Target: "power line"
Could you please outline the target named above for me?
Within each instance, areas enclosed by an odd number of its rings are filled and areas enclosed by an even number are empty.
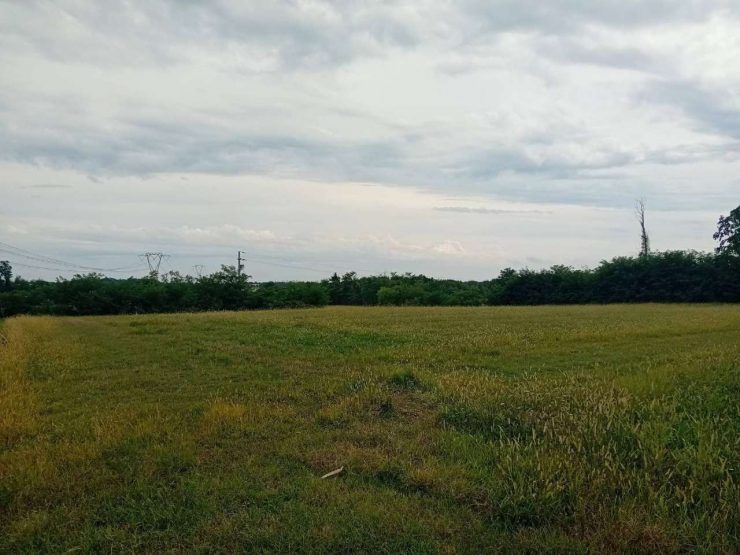
[[[65,266],[71,268],[80,268],[76,264],[70,263],[65,262],[41,255],[25,254],[26,251],[16,250],[5,248],[0,247],[0,252],[5,252],[10,254],[14,256],[18,256],[26,259]]]
[[[49,268],[43,267],[46,269],[54,269],[62,271],[72,271],[76,272],[91,271],[97,271],[103,273],[117,273],[133,271],[142,269],[142,266],[135,266],[124,268],[114,268],[110,269],[94,268],[69,264],[70,265],[64,265],[57,263],[54,259],[49,260],[44,258],[27,255],[0,248],[0,252],[5,252],[11,254],[11,256],[17,256],[37,262],[52,264],[59,266],[64,266],[61,268]],[[14,264],[19,266],[32,267],[37,267],[35,266],[15,261]]]
[[[295,264],[285,257],[264,255],[251,255],[250,259],[260,261],[264,264],[283,267],[301,269],[322,273],[332,273],[337,271],[337,266],[342,266],[346,264],[343,261],[331,260],[326,261],[332,266],[323,266],[324,263],[322,263],[323,268],[312,267],[299,264]],[[352,264],[351,267],[352,270],[371,273],[373,270],[365,268],[360,265]],[[282,262],[267,262],[270,261],[275,261],[275,259]]]
[[[14,255],[33,260],[56,264],[69,267],[79,267],[84,268],[86,267],[69,262],[57,259],[43,255],[4,243],[0,242],[0,251],[7,252]]]
[[[250,255],[250,259],[255,260],[257,264],[287,268],[294,269],[301,269],[324,274],[332,270],[323,270],[295,264],[284,264],[277,262],[271,262],[264,260],[264,257]],[[237,272],[240,276],[244,269],[244,263],[247,259],[243,256],[244,252],[239,249],[237,259]]]
[[[250,260],[259,265],[274,266],[284,268],[303,270],[324,274],[330,274],[338,271],[337,266],[344,265],[339,262],[331,266],[325,266],[321,268],[294,263],[289,259],[284,257],[250,254]],[[192,252],[180,252],[178,256],[214,258],[222,258],[221,254],[214,253]],[[369,273],[374,271],[357,265],[351,265],[351,269]]]
[[[330,273],[332,270],[323,270],[300,265],[287,264],[283,264],[275,262],[268,262],[257,258],[253,256],[252,258],[255,259],[257,264],[286,268],[293,269],[297,269],[306,270],[314,272],[323,274]]]
[[[50,268],[46,266],[35,266],[31,264],[23,264],[16,262],[17,266],[68,272],[75,271],[93,271],[105,273],[122,273],[147,269],[139,265],[113,268],[104,268],[87,266],[37,253],[2,242],[0,242],[0,251],[29,260],[49,265],[60,266],[60,268]],[[283,268],[308,271],[323,274],[335,272],[336,268],[318,268],[294,263],[290,260],[283,257],[264,255],[250,255],[250,259],[257,264]],[[171,257],[161,252],[147,252],[138,257],[145,262],[150,272],[159,272],[162,263]],[[244,251],[239,250],[237,258],[237,270],[240,274],[244,269]],[[202,264],[193,266],[197,275],[201,276],[205,269]]]
[[[54,271],[65,272],[77,272],[78,270],[66,268],[67,269],[57,268],[53,268],[41,266],[32,265],[21,263],[14,261],[7,261],[14,267],[20,267],[34,269],[38,269]]]
[[[7,261],[14,267],[19,267],[33,269],[39,269],[59,272],[72,273],[80,273],[80,270],[76,268],[61,268],[57,267],[41,266],[24,263],[12,260]],[[125,272],[130,270],[118,270],[118,272]],[[139,270],[142,267],[137,267],[133,269]]]
[[[0,252],[4,252],[27,259],[39,262],[61,266],[72,269],[93,271],[102,272],[123,272],[135,269],[140,269],[137,267],[100,268],[96,267],[86,266],[36,253],[19,247],[2,242],[0,242]]]

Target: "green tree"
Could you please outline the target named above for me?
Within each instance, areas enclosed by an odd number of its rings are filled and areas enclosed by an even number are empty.
[[[359,304],[360,300],[360,293],[359,284],[356,272],[352,271],[345,273],[342,277],[342,304],[352,305]]]
[[[335,305],[343,304],[343,297],[342,284],[341,279],[336,272],[327,280],[323,280],[327,288],[330,302]]]
[[[12,267],[8,261],[0,261],[0,288],[6,290],[11,288],[12,271]]]
[[[248,297],[252,288],[249,281],[252,277],[241,273],[233,266],[222,265],[220,270],[208,276],[204,276],[197,280],[196,287],[196,294],[198,298],[199,308],[206,310],[238,310],[244,308],[248,305]]]
[[[718,227],[717,231],[713,236],[715,240],[719,241],[719,244],[715,251],[719,254],[727,254],[740,255],[740,205],[730,212],[729,216],[720,216],[718,223]]]

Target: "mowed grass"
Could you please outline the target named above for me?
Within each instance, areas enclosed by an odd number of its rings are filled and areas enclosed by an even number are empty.
[[[731,553],[740,551],[740,306],[635,305],[613,306],[510,308],[332,308],[289,311],[80,318],[20,317],[2,323],[0,345],[0,552],[488,552]],[[321,475],[341,467],[344,472],[322,481]]]

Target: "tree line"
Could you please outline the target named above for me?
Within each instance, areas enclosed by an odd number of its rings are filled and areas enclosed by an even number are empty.
[[[740,205],[726,217],[721,217],[714,238],[719,242],[715,252],[673,251],[649,253],[642,249],[638,257],[625,256],[602,262],[594,269],[578,269],[560,265],[540,270],[506,268],[495,279],[480,281],[464,281],[432,278],[413,274],[392,274],[360,277],[354,272],[333,276],[320,282],[270,282],[256,284],[231,266],[225,266],[213,274],[197,277],[171,272],[162,275],[152,274],[144,278],[113,279],[97,273],[77,275],[70,279],[60,278],[53,282],[14,278],[11,263],[0,261],[0,317],[25,314],[88,315],[309,307],[332,305],[364,305],[472,306],[656,302],[740,302]]]

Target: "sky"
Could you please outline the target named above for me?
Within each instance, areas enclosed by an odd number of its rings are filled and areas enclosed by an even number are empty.
[[[0,1],[0,259],[9,259],[24,278],[70,276],[84,268],[101,268],[116,276],[145,274],[141,252],[166,252],[162,269],[194,274],[196,264],[211,272],[236,261],[237,249],[246,252],[246,270],[256,281],[314,279],[353,270],[362,275],[395,271],[463,279],[489,279],[506,267],[592,266],[615,256],[636,254],[641,240],[633,209],[637,198],[645,198],[652,248],[711,250],[718,217],[740,204],[740,0],[635,0],[285,1]]]

